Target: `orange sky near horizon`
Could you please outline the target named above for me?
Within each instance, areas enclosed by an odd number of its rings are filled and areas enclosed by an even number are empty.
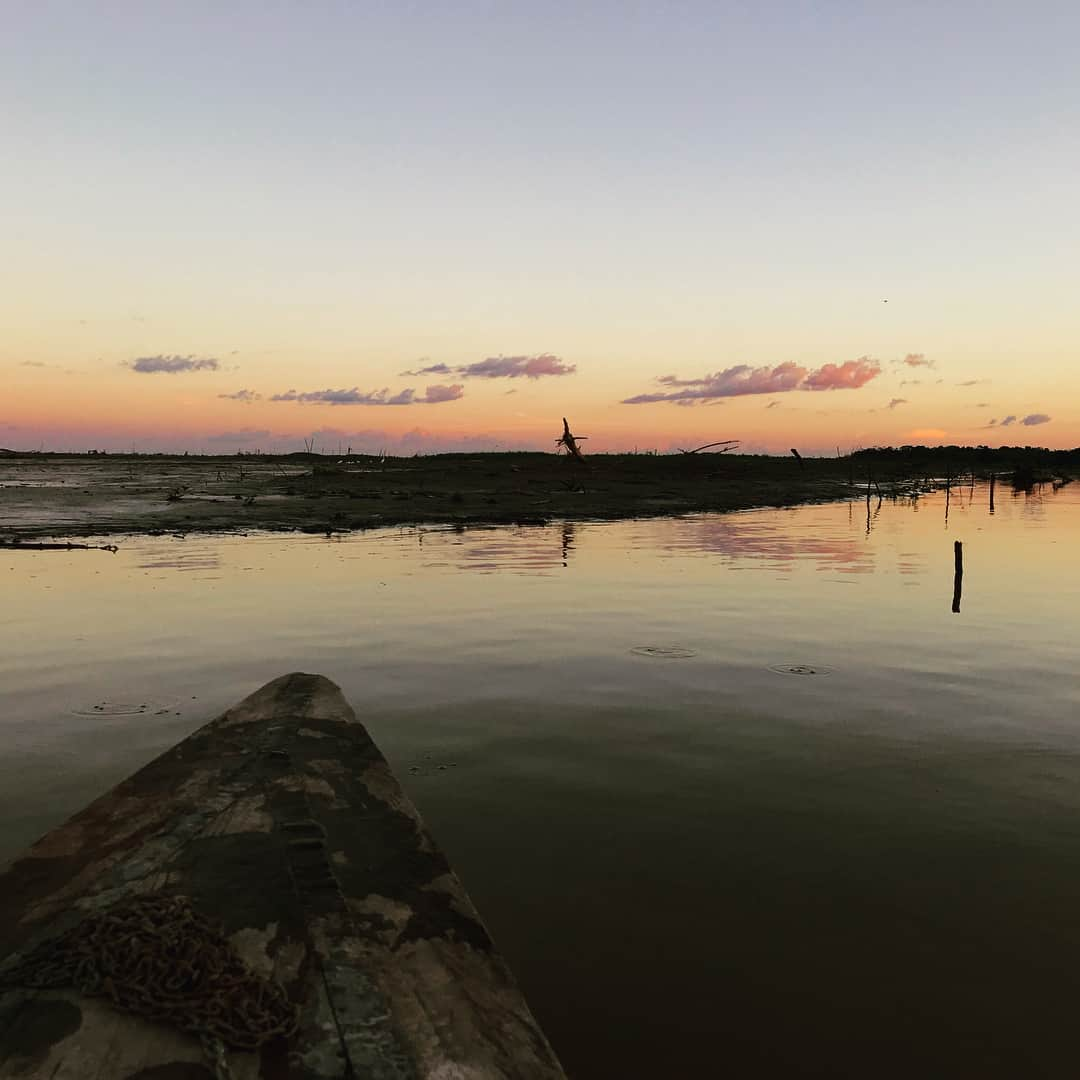
[[[553,447],[564,414],[576,430],[589,436],[586,451],[670,449],[726,438],[740,439],[742,451],[786,453],[792,445],[811,455],[872,445],[933,444],[1042,445],[1064,449],[1080,445],[1080,425],[1070,419],[1023,424],[1025,416],[1040,419],[1039,402],[1065,403],[1070,395],[1067,385],[1038,397],[990,380],[966,387],[945,376],[945,365],[915,368],[884,362],[880,373],[859,389],[745,394],[682,406],[666,401],[628,406],[618,395],[666,391],[657,381],[625,375],[620,386],[579,366],[574,374],[548,378],[482,379],[452,376],[432,385],[461,386],[462,398],[436,404],[364,405],[269,400],[294,386],[257,374],[237,356],[233,371],[137,374],[120,362],[101,361],[80,367],[31,366],[8,360],[0,425],[0,445],[61,450],[114,449],[218,451],[299,449],[313,433],[323,448],[334,453],[339,443],[360,450],[504,449]],[[407,384],[423,395],[428,378],[350,378],[302,383],[302,388],[400,391]],[[221,396],[244,388],[259,396],[248,403]],[[1010,414],[1018,418],[1004,427],[1000,422]]]
[[[458,11],[378,5],[144,4],[75,7],[60,21],[31,4],[12,13],[0,50],[4,152],[18,166],[0,174],[5,259],[0,262],[0,445],[21,449],[300,450],[305,439],[391,451],[553,447],[565,414],[590,451],[660,449],[738,438],[744,451],[829,453],[861,446],[913,443],[1080,446],[1080,307],[1075,300],[1080,108],[1072,44],[1080,35],[1080,7],[1049,2],[1038,15],[963,1],[945,8],[781,4],[777,9],[689,3],[676,19],[663,5],[502,5],[467,0]],[[412,404],[378,404],[412,390]]]

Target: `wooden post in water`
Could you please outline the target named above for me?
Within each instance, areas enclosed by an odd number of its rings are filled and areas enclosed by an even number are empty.
[[[991,472],[990,477],[989,500],[989,510],[992,515],[995,511],[995,504],[994,500],[995,490],[995,474]]]
[[[963,553],[961,541],[957,540],[954,544],[954,587],[952,605],[952,613],[959,613],[961,609],[963,570]]]

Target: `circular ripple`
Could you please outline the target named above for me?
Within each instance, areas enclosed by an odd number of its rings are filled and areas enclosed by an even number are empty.
[[[71,710],[73,715],[85,717],[101,717],[114,718],[152,715],[175,711],[176,699],[146,698],[129,702],[107,701],[87,706],[76,707]]]
[[[684,659],[691,658],[697,655],[698,651],[680,646],[639,646],[629,650],[632,654],[659,659]]]
[[[769,670],[779,674],[788,675],[798,675],[802,676],[811,675],[828,675],[832,673],[832,669],[821,665],[803,664],[781,664],[779,665],[770,665]]]

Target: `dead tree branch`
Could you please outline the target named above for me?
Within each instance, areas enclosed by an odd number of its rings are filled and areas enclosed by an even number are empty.
[[[723,453],[736,448],[739,444],[739,440],[722,440],[691,449],[678,448],[680,453],[688,455],[696,454],[714,447],[724,447],[716,453]]]
[[[564,447],[571,456],[579,461],[585,461],[577,442],[586,440],[588,436],[576,436],[571,433],[569,428],[567,419],[564,416],[563,420],[564,428],[562,436],[556,440],[556,445]]]

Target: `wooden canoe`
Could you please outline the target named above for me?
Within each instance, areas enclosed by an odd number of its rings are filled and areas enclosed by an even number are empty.
[[[486,1080],[490,1078],[564,1079],[563,1071],[464,890],[382,756],[336,685],[322,676],[297,673],[276,679],[174,747],[43,838],[0,873],[0,1078],[26,1080],[284,1080],[361,1080]],[[95,926],[121,925],[114,912],[135,910],[146,925],[124,947],[158,949],[168,926],[146,923],[145,909],[168,911],[182,904],[215,925],[216,937],[244,971],[291,1010],[292,1023],[250,1049],[238,1049],[190,1024],[180,1026],[141,1008],[141,983],[125,999],[107,973],[104,982],[61,984],[37,977],[48,957],[72,954],[75,940],[105,950]],[[169,1000],[166,990],[152,990],[144,998]]]

